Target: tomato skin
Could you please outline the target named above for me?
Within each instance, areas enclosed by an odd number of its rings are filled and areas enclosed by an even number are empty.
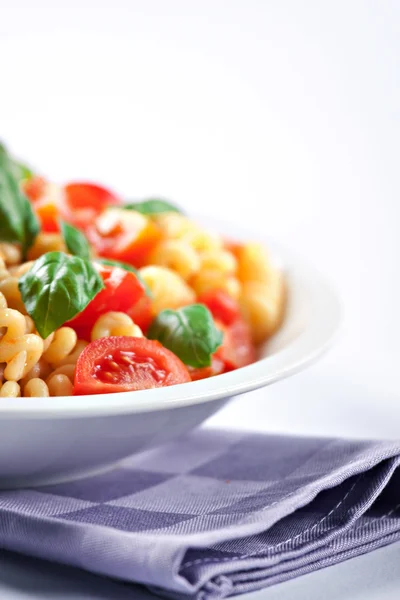
[[[220,323],[216,325],[224,332],[223,344],[218,349],[215,354],[225,365],[225,371],[229,371],[246,366],[256,361],[256,349],[251,339],[250,330],[247,324],[242,317],[238,317],[235,321],[228,326]]]
[[[238,303],[229,295],[224,290],[214,289],[200,295],[198,301],[206,306],[210,311],[215,319],[221,322],[225,325],[231,325],[240,315],[240,311]]]
[[[106,188],[97,184],[86,182],[72,182],[64,186],[64,191],[65,197],[64,201],[65,205],[64,209],[71,222],[78,227],[84,227],[88,225],[108,206],[118,205],[122,204],[122,200],[115,194]]]
[[[215,376],[223,373],[225,366],[222,360],[215,355],[212,358],[212,363],[210,366],[201,368],[187,367],[190,374],[192,381],[195,381]]]
[[[159,342],[142,338],[119,336],[98,339],[92,342],[83,350],[77,362],[75,374],[74,389],[74,395],[81,395],[143,390],[173,385],[192,381],[186,367],[175,354],[162,346]]]
[[[132,308],[127,311],[128,317],[129,315],[136,325],[138,325],[144,334],[146,333],[155,315],[153,314],[151,298],[145,293],[137,302]]]
[[[59,219],[60,215],[59,210],[55,203],[50,200],[43,198],[43,200],[40,200],[34,204],[34,210],[38,217],[41,224],[42,231],[48,233],[59,232],[60,229],[59,224]]]
[[[44,196],[46,189],[47,183],[45,179],[38,176],[31,177],[32,178],[22,182],[22,187],[23,191],[30,201],[34,202],[40,200]]]
[[[107,266],[96,263],[94,263],[103,280],[105,288],[100,291],[87,306],[84,310],[67,324],[74,329],[80,339],[90,340],[91,331],[98,318],[103,314],[109,311],[114,311],[123,312],[128,314],[132,313],[138,303],[142,302],[143,312],[136,310],[136,318],[135,323],[139,325],[148,323],[151,310],[151,303],[143,302],[144,296],[146,296],[145,288],[134,273],[118,267]]]
[[[145,265],[150,254],[161,239],[163,235],[161,230],[158,225],[146,217],[140,215],[140,222],[137,227],[131,224],[128,219],[132,216],[126,210],[126,222],[122,217],[121,221],[113,231],[106,235],[102,233],[95,222],[86,227],[85,231],[88,238],[95,248],[99,256],[127,263],[139,268]]]

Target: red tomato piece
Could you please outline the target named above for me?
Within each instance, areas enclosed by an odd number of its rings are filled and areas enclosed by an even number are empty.
[[[226,325],[229,325],[235,321],[240,315],[240,310],[237,302],[223,290],[217,289],[213,289],[199,296],[198,301],[206,306],[210,311],[215,319]]]
[[[90,340],[91,331],[98,318],[103,314],[109,311],[117,311],[129,314],[135,314],[135,323],[141,327],[146,326],[151,318],[151,303],[145,302],[144,298],[146,294],[144,286],[139,280],[134,273],[118,267],[107,266],[95,263],[96,267],[102,278],[105,286],[87,306],[84,310],[67,324],[77,332],[78,337],[82,339]]]
[[[136,302],[132,308],[127,311],[127,314],[131,317],[135,324],[139,326],[144,333],[146,333],[155,315],[153,314],[151,298],[146,294],[144,294],[141,299]]]
[[[194,381],[202,379],[207,378],[221,374],[224,372],[225,365],[221,359],[214,355],[212,359],[212,363],[210,366],[201,368],[187,367],[190,374],[192,381]]]
[[[39,200],[45,195],[47,184],[46,180],[43,177],[35,176],[30,179],[23,181],[22,186],[23,191],[30,201],[35,202]]]
[[[95,222],[86,228],[86,234],[100,256],[128,263],[136,267],[140,267],[145,265],[149,255],[162,237],[162,230],[151,219],[135,211],[120,209],[110,209],[105,211],[97,218]]]
[[[59,221],[60,215],[58,206],[54,202],[49,199],[44,198],[34,204],[34,210],[38,217],[41,224],[42,231],[49,233],[59,231]]]
[[[118,336],[98,339],[90,343],[82,352],[77,362],[75,375],[74,390],[75,395],[93,394],[143,390],[173,385],[192,381],[186,367],[177,356],[157,342],[146,338],[122,337]]]
[[[228,326],[218,323],[217,326],[223,331],[224,335],[223,343],[218,349],[215,354],[225,365],[225,371],[234,370],[238,368],[243,367],[256,361],[256,351],[251,339],[249,327],[242,317],[238,317],[235,321]]]
[[[93,221],[103,210],[109,206],[122,204],[122,200],[115,194],[106,188],[93,183],[81,182],[73,182],[64,186],[65,200],[64,198],[66,215],[77,227],[84,227]]]

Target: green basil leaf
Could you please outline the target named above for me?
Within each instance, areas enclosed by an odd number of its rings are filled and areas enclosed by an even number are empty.
[[[29,271],[19,279],[19,290],[27,311],[32,318],[39,333],[44,339],[58,328],[81,312],[104,286],[102,278],[91,263],[75,256],[71,257],[61,252],[49,252],[37,259]]]
[[[138,279],[145,289],[147,295],[152,299],[152,293],[146,282],[144,281],[139,272],[136,268],[129,264],[123,262],[117,261],[110,259],[100,258],[96,258],[95,261],[105,265],[119,267],[126,270],[134,273]]]
[[[223,333],[217,329],[210,311],[202,304],[194,304],[175,310],[166,309],[160,312],[151,325],[147,335],[148,338],[157,340],[176,355],[187,365],[194,367],[202,367],[211,365],[212,355],[223,342]]]
[[[135,203],[130,203],[123,206],[123,208],[130,210],[134,210],[143,214],[148,215],[158,214],[168,212],[174,212],[181,213],[182,211],[177,207],[169,202],[161,199],[152,199],[154,198]]]
[[[40,230],[39,223],[30,203],[20,189],[19,184],[14,174],[12,162],[4,146],[0,145],[0,241],[17,242],[21,244],[24,254],[32,244]]]
[[[65,242],[67,248],[70,254],[77,256],[85,260],[91,260],[91,251],[89,243],[84,234],[69,223],[62,221],[61,224],[61,232]]]
[[[19,182],[23,180],[28,180],[33,178],[34,174],[30,167],[29,167],[25,164],[15,160],[13,162],[13,171],[14,175]]]

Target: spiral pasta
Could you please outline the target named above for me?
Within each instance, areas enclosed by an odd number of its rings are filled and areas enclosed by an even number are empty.
[[[183,240],[178,240],[168,239],[161,242],[154,250],[150,257],[150,263],[156,265],[167,267],[173,270],[184,279],[187,280],[199,270],[201,262],[198,254],[194,248],[187,242]]]
[[[270,279],[269,283],[257,282],[249,282],[243,286],[240,299],[240,303],[243,315],[250,327],[252,338],[255,343],[259,343],[267,339],[274,334],[281,324],[284,316],[285,300],[286,295],[284,282],[281,274],[276,272],[275,276]]]
[[[139,271],[141,276],[151,290],[153,297],[152,302],[155,315],[166,308],[175,309],[185,305],[195,302],[195,293],[178,274],[166,267],[156,266],[151,265],[143,268]]]
[[[1,294],[0,305],[3,307],[0,311],[0,329],[4,332],[0,340],[0,363],[6,363],[4,370],[3,377],[7,380],[18,381],[24,377],[40,359],[43,351],[43,341],[40,336],[26,333],[27,323],[25,317],[18,311],[4,306],[5,304],[5,295]]]
[[[82,340],[78,340],[76,332],[71,327],[61,327],[46,340],[47,347],[43,355],[44,360],[54,368],[67,364],[75,364],[81,352],[88,343]]]
[[[13,398],[20,397],[21,395],[21,391],[20,387],[18,383],[14,381],[8,381],[3,384],[0,383],[0,397],[6,397]]]
[[[217,271],[213,270],[202,270],[191,280],[191,284],[197,295],[199,296],[209,291],[218,289],[226,292],[230,296],[235,299],[238,299],[241,289],[240,283],[236,277],[231,275],[224,275]]]
[[[16,244],[6,242],[2,242],[0,245],[0,258],[4,260],[4,263],[8,266],[16,265],[20,263],[22,259],[22,251],[20,247]]]
[[[33,245],[28,252],[28,260],[31,261],[35,260],[47,252],[58,251],[62,252],[66,252],[67,250],[65,243],[61,235],[57,233],[47,233],[41,232],[36,238]]]
[[[91,337],[92,341],[100,338],[112,336],[122,336],[143,337],[143,334],[141,330],[126,313],[114,311],[109,311],[99,317],[94,326],[91,333]]]
[[[23,397],[47,397],[50,395],[48,386],[42,379],[38,378],[32,378],[26,385],[23,391]]]
[[[4,258],[0,257],[0,291],[6,298],[8,307],[17,310],[22,313],[26,315],[26,311],[24,303],[22,301],[20,293],[18,286],[18,277],[12,275],[8,269],[5,262]]]

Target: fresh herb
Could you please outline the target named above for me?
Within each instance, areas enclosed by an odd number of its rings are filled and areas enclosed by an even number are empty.
[[[145,289],[147,295],[151,298],[152,294],[150,289],[147,284],[143,279],[139,272],[136,268],[129,264],[122,262],[109,259],[101,258],[96,258],[96,262],[109,266],[112,266],[121,268],[131,272],[135,274],[138,279]]]
[[[69,256],[61,252],[50,252],[43,255],[36,261],[28,272],[19,279],[19,290],[27,311],[32,318],[39,333],[44,339],[58,328],[84,310],[91,300],[105,287],[101,277],[91,262],[87,261],[75,256]]]
[[[15,177],[19,182],[24,180],[28,180],[33,178],[34,174],[30,167],[18,161],[14,160],[13,163],[13,172]]]
[[[169,202],[161,199],[152,199],[154,198],[135,203],[130,203],[123,206],[123,208],[130,210],[134,210],[141,213],[145,215],[150,215],[163,213],[168,212],[172,212],[181,213],[182,211],[177,207]]]
[[[20,189],[19,184],[14,172],[13,163],[4,146],[0,145],[0,241],[13,242],[21,243],[24,255],[29,248],[33,243],[40,230],[39,223],[30,203]]]
[[[151,325],[147,337],[158,340],[163,345],[177,355],[184,363],[193,367],[202,367],[211,365],[212,355],[223,342],[223,333],[217,329],[210,311],[202,304],[194,304],[175,310],[166,309],[160,312]]]
[[[67,248],[70,254],[77,256],[85,260],[90,260],[91,256],[91,252],[89,243],[84,234],[70,224],[62,221],[61,224],[61,232],[65,242]]]

